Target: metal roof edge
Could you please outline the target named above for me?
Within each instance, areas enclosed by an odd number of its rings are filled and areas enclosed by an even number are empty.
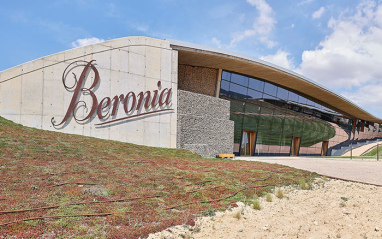
[[[239,58],[259,64],[271,69],[287,74],[304,81],[319,88],[348,103],[359,109],[361,111],[365,113],[378,120],[378,123],[382,123],[382,119],[376,117],[367,111],[362,108],[357,104],[342,96],[338,94],[318,83],[300,74],[290,70],[260,59],[248,56],[244,54],[234,52],[219,48],[202,45],[178,40],[170,39],[164,39],[170,42],[170,46],[176,46],[184,48],[194,49],[216,54],[216,53],[224,55],[231,56]]]

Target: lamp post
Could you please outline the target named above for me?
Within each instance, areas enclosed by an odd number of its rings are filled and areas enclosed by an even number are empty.
[[[377,144],[377,161],[379,161],[379,144]]]
[[[350,155],[352,161],[352,142],[350,145]]]

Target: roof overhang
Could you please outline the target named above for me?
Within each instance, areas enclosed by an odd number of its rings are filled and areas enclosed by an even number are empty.
[[[169,40],[171,48],[178,51],[178,63],[186,65],[206,67],[210,68],[221,69],[238,73],[253,77],[260,78],[266,81],[271,82],[300,94],[307,98],[315,101],[329,108],[342,114],[346,117],[353,119],[359,119],[376,123],[382,123],[382,119],[377,118],[352,102],[307,78],[296,73],[267,62],[254,58],[239,54],[234,53],[220,49],[174,40]]]

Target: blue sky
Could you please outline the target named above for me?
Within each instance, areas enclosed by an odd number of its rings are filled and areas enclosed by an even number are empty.
[[[41,0],[27,1],[15,0],[11,1],[1,0],[0,15],[0,27],[2,31],[0,42],[0,71],[51,54],[75,47],[110,39],[129,36],[145,36],[163,39],[168,38],[221,48],[265,60],[288,69],[295,71],[344,96],[376,116],[382,117],[382,2],[377,0],[238,0],[141,0],[137,1],[115,0],[106,1],[96,0]]]

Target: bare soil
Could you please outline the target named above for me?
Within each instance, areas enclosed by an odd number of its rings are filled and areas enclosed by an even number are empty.
[[[339,238],[382,238],[382,222],[381,218],[382,212],[381,202],[382,194],[382,188],[358,183],[347,182],[339,180],[328,180],[318,179],[311,190],[303,190],[290,186],[283,188],[285,197],[280,199],[272,195],[273,201],[268,203],[264,197],[260,198],[261,210],[255,210],[248,205],[238,203],[239,207],[222,212],[218,212],[215,216],[198,218],[194,227],[186,226],[177,226],[151,235],[147,238],[196,238],[200,239],[227,238]]]

